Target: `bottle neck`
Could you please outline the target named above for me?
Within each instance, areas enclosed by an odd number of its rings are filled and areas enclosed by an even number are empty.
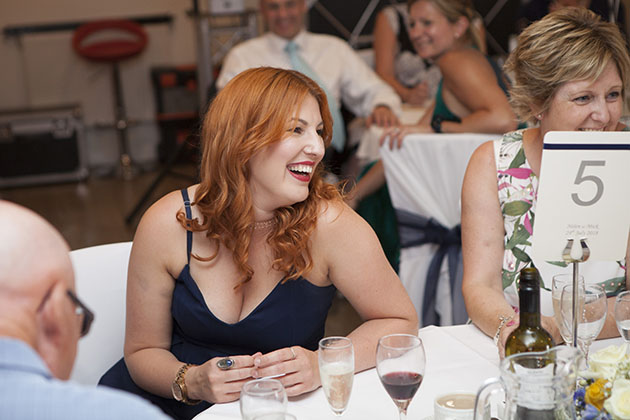
[[[520,289],[519,296],[520,325],[533,327],[540,326],[540,297],[539,288],[528,288],[524,289]]]

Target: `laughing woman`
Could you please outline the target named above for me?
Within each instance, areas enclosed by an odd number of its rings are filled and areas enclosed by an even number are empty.
[[[614,131],[626,129],[619,121],[622,113],[625,91],[630,75],[630,62],[625,41],[615,25],[601,20],[597,15],[583,8],[568,8],[550,14],[526,28],[518,38],[518,45],[508,58],[505,69],[514,75],[510,101],[521,119],[537,123],[536,127],[504,134],[503,138],[480,146],[472,156],[464,180],[462,194],[462,232],[464,275],[462,287],[468,313],[475,324],[495,340],[501,354],[507,337],[517,326],[518,294],[517,290],[518,274],[522,268],[534,265],[541,272],[541,301],[542,323],[558,343],[562,340],[553,317],[550,288],[553,275],[572,271],[544,261],[532,261],[530,236],[533,229],[544,136],[548,131]],[[614,295],[627,288],[628,280],[624,262],[587,262],[580,265],[585,281],[606,284],[609,312],[614,306]],[[610,312],[599,338],[618,335],[613,317]]]
[[[354,343],[357,372],[374,366],[377,338],[393,332],[417,333],[417,323],[414,306],[388,263],[371,228],[342,201],[336,188],[323,182],[321,160],[331,140],[332,121],[324,93],[312,80],[298,72],[269,68],[247,70],[230,81],[213,102],[203,122],[203,152],[199,184],[164,196],[145,213],[136,233],[130,260],[127,293],[127,323],[124,358],[103,377],[101,383],[140,394],[177,419],[189,419],[212,404],[237,400],[243,383],[254,378],[284,374],[280,379],[291,397],[320,387],[317,354],[318,341],[323,335],[326,316],[336,289],[346,296],[365,322],[348,335]]]

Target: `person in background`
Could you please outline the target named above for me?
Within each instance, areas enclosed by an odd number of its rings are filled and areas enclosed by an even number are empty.
[[[381,141],[389,141],[392,147],[400,147],[405,136],[414,133],[501,133],[517,128],[517,119],[508,102],[503,75],[482,52],[484,44],[478,25],[470,23],[480,20],[469,0],[408,0],[410,36],[418,56],[436,63],[442,75],[433,103],[416,125],[389,128],[385,132]],[[361,214],[369,214],[374,207],[387,208],[379,219],[386,221],[370,220],[382,241],[389,243],[386,252],[390,255],[396,255],[397,240],[390,239],[396,235],[394,214],[388,194],[384,191],[385,177],[383,164],[379,159],[363,176],[347,197],[347,203]],[[375,197],[360,203],[370,196]],[[444,156],[446,165],[449,157]]]
[[[0,384],[3,390],[0,396],[0,418],[9,420],[136,419],[158,420],[167,418],[156,408],[141,399],[123,392],[80,385],[67,381],[70,376],[77,351],[78,340],[89,331],[94,316],[81,302],[75,293],[74,276],[66,242],[56,230],[42,218],[29,210],[15,204],[0,200]]]
[[[423,105],[434,96],[440,76],[438,67],[432,63],[420,57],[416,52],[409,36],[409,22],[408,9],[405,4],[395,4],[383,8],[376,17],[373,35],[373,44],[376,73],[394,89],[404,103],[419,106]]]
[[[235,76],[246,69],[263,66],[270,66],[300,71],[318,83],[326,93],[334,122],[332,147],[338,155],[346,150],[346,132],[344,119],[340,111],[342,103],[356,116],[365,118],[368,126],[372,125],[389,127],[397,124],[401,109],[401,101],[395,91],[381,79],[345,41],[330,35],[312,33],[305,30],[305,21],[307,10],[306,0],[260,0],[260,9],[268,32],[256,38],[240,43],[230,50],[223,62],[221,70],[216,82],[217,88],[221,89]],[[330,149],[327,154],[327,160],[344,160],[341,156],[336,156]]]
[[[316,389],[320,384],[316,349],[324,333],[324,323],[336,289],[344,295],[365,322],[349,334],[354,346],[357,372],[374,366],[377,341],[382,336],[393,332],[417,333],[418,324],[415,310],[399,279],[388,264],[371,228],[344,203],[336,187],[324,182],[321,161],[332,136],[331,118],[324,92],[315,82],[296,71],[262,67],[241,72],[218,93],[205,117],[202,136],[203,148],[199,184],[164,196],[145,213],[138,227],[131,252],[127,293],[127,326],[124,358],[103,377],[100,383],[141,394],[178,419],[189,419],[212,404],[237,400],[243,383],[251,379],[277,375],[291,397]]]
[[[627,36],[625,24],[626,12],[624,4],[620,1],[616,2],[617,6],[616,11],[612,4],[615,3],[608,0],[531,0],[522,4],[519,10],[519,21],[518,26],[522,29],[526,27],[531,23],[540,19],[550,12],[558,10],[565,7],[584,7],[592,11],[600,16],[605,20],[616,23],[624,36]]]
[[[508,133],[501,139],[481,145],[472,156],[464,180],[462,194],[462,234],[464,273],[462,290],[469,316],[480,329],[495,339],[502,355],[507,336],[519,325],[515,313],[518,307],[518,274],[524,267],[535,266],[541,274],[541,307],[543,327],[551,333],[556,343],[563,341],[553,317],[550,288],[553,274],[570,273],[570,268],[543,261],[533,261],[530,253],[544,136],[548,131],[615,131],[626,129],[620,122],[630,70],[630,61],[624,40],[617,27],[584,8],[566,8],[550,14],[526,28],[518,38],[518,44],[506,62],[506,71],[514,76],[510,94],[512,105],[522,120],[537,123],[535,127]],[[603,283],[609,296],[608,309],[612,312],[614,295],[628,287],[628,277],[624,262],[587,262],[581,264],[580,271],[586,282]],[[600,338],[618,335],[613,315],[609,312]]]

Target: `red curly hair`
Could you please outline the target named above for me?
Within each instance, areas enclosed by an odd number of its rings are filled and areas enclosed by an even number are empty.
[[[192,255],[198,260],[209,261],[216,257],[220,246],[224,246],[232,252],[234,263],[243,275],[242,285],[253,277],[253,270],[247,263],[254,222],[251,192],[249,186],[250,171],[248,163],[251,157],[264,148],[283,139],[286,135],[287,122],[299,113],[299,108],[308,95],[312,96],[318,103],[323,123],[323,137],[326,148],[330,145],[332,134],[332,119],[324,92],[313,80],[296,71],[265,67],[243,71],[229,82],[214,99],[204,119],[202,131],[202,157],[200,175],[201,181],[196,191],[194,203],[198,208],[203,218],[201,223],[197,218],[188,219],[182,210],[178,211],[177,218],[186,229],[194,232],[205,231],[207,237],[217,245],[216,252],[207,258]],[[309,244],[309,238],[316,225],[321,203],[331,200],[340,200],[341,196],[336,187],[325,182],[322,177],[323,172],[322,165],[318,165],[311,178],[309,194],[306,200],[275,210],[276,223],[266,239],[274,253],[273,268],[286,274],[283,281],[296,279],[310,271],[313,265]]]

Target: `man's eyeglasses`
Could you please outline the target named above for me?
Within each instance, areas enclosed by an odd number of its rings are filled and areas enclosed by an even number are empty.
[[[70,299],[76,306],[76,314],[82,316],[81,337],[83,337],[88,334],[92,323],[94,319],[94,313],[82,303],[72,290],[67,290],[67,294]]]

